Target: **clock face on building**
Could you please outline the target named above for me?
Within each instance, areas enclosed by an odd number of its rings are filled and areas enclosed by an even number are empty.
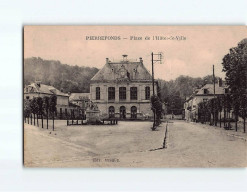
[[[124,78],[126,74],[126,72],[123,68],[121,71],[120,69],[120,74],[122,78]]]

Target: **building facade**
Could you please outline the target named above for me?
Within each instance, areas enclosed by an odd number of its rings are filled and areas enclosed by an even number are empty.
[[[56,95],[57,97],[57,109],[56,116],[60,117],[61,118],[65,118],[65,116],[69,115],[74,112],[75,106],[71,106],[69,102],[69,95],[64,93],[57,89],[52,86],[46,85],[38,81],[36,81],[36,82],[29,85],[24,88],[24,99],[28,99],[30,100],[34,98],[35,97],[40,97],[42,98],[46,96],[50,97],[52,95]]]
[[[90,90],[90,98],[92,102],[96,103],[99,109],[102,116],[113,118],[128,119],[144,119],[152,117],[153,114],[151,109],[151,105],[150,98],[153,93],[152,80],[152,76],[144,66],[142,58],[139,59],[139,61],[132,61],[127,59],[127,55],[123,55],[123,60],[112,62],[106,57],[106,63],[102,69],[91,79]],[[157,92],[157,86],[156,81],[154,88]]]
[[[209,100],[210,99],[214,98],[214,85],[212,84],[207,84],[205,85],[199,89],[196,89],[192,95],[184,102],[184,119],[187,121],[196,121],[198,118],[198,104],[201,102],[205,102]],[[228,87],[221,80],[216,84],[215,85],[215,97],[219,96],[220,95],[227,94],[228,92]]]
[[[90,102],[90,93],[71,93],[69,97],[69,102],[80,107],[81,109],[85,109],[89,106]]]

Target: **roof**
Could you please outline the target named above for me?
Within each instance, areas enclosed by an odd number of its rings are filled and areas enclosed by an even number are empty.
[[[28,93],[32,92],[37,93],[43,93],[52,95],[55,94],[53,95],[65,96],[69,96],[69,95],[62,92],[52,86],[47,85],[43,84],[31,83],[33,84],[31,84],[27,86],[29,89]]]
[[[201,88],[200,88],[196,94],[197,95],[205,95],[204,93],[204,89],[207,89],[207,95],[213,95],[214,93],[214,85],[212,84],[207,84],[205,85]],[[224,89],[227,87],[223,86],[219,86],[218,84],[215,84],[215,94],[218,95],[223,94],[225,93]]]
[[[133,61],[125,60],[116,62],[112,62],[108,60],[108,58],[107,57],[106,63],[102,69],[98,71],[95,75],[91,80],[92,81],[104,81],[123,80],[143,81],[150,81],[152,80],[152,76],[143,64],[143,61],[140,57],[140,61]]]
[[[205,85],[199,89],[196,89],[192,95],[187,99],[184,101],[187,102],[192,99],[196,96],[211,96],[209,95],[213,96],[214,94],[214,85],[212,84],[207,84]],[[221,86],[218,85],[220,84],[215,84],[215,95],[218,95],[225,94],[225,90],[223,89],[227,88],[227,87],[223,81],[223,85]],[[207,94],[204,93],[204,89],[207,89]]]
[[[90,99],[90,93],[71,93],[70,97],[69,98],[70,101],[74,101],[84,99]]]

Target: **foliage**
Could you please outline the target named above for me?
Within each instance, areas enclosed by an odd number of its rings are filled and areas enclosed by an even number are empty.
[[[83,66],[70,66],[66,64],[61,64],[61,62],[52,60],[44,60],[40,58],[33,57],[24,59],[24,86],[32,83],[36,80],[40,80],[44,84],[50,85],[60,90],[62,89],[65,93],[72,92],[70,93],[81,92],[89,92],[90,83],[90,79],[98,72],[98,68],[91,68]]]
[[[49,97],[48,96],[44,96],[43,99],[43,108],[46,112],[46,115],[48,115],[50,106],[49,101]]]
[[[224,56],[222,64],[223,66],[223,71],[226,72],[226,82],[229,87],[232,105],[235,115],[236,119],[241,114],[240,109],[242,110],[242,108],[244,104],[247,91],[247,39],[244,39],[239,43],[237,47],[234,47],[230,49],[229,53]],[[243,117],[247,117],[244,114]]]
[[[159,97],[156,95],[152,96],[151,97],[151,102],[152,108],[151,106],[152,111],[156,113],[156,120],[158,124],[160,123],[160,119],[162,115],[163,110],[162,107],[162,102],[161,102]]]
[[[49,108],[50,112],[54,114],[56,111],[57,100],[57,96],[55,95],[53,95],[49,97]]]
[[[38,108],[37,99],[35,96],[30,102],[31,113],[36,114],[38,113]]]
[[[30,100],[25,99],[24,102],[24,116],[29,116],[31,113]]]
[[[38,112],[37,113],[41,115],[44,113],[43,103],[43,99],[41,97],[37,97],[36,101],[37,101]]]
[[[182,112],[184,100],[189,97],[193,93],[196,88],[199,88],[206,84],[212,84],[213,82],[213,76],[211,75],[206,76],[202,78],[198,77],[199,78],[188,77],[190,76],[182,76],[184,75],[180,76],[174,80],[169,81],[159,80],[160,90],[160,97],[162,102],[166,102],[167,106],[167,110],[168,114],[174,113],[175,114],[181,114]],[[219,78],[217,76],[216,78],[216,83]]]

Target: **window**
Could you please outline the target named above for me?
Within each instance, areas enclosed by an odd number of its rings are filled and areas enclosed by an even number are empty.
[[[126,100],[126,87],[120,87],[119,90],[119,99],[122,100]]]
[[[26,96],[26,99],[29,99],[29,96]]]
[[[204,94],[208,94],[208,89],[202,89],[204,90]]]
[[[145,87],[145,99],[148,100],[150,99],[150,87]]]
[[[123,106],[121,106],[120,109],[120,117],[121,119],[125,119],[126,117],[126,108]]]
[[[110,106],[109,109],[109,118],[114,118],[115,116],[115,108],[112,106]]]
[[[133,106],[131,108],[131,117],[132,119],[136,119],[137,117],[137,107]]]
[[[108,100],[115,100],[115,87],[109,87],[108,90]]]
[[[100,87],[96,87],[96,100],[100,100]]]
[[[130,90],[130,99],[133,100],[137,100],[137,87],[131,87]]]

